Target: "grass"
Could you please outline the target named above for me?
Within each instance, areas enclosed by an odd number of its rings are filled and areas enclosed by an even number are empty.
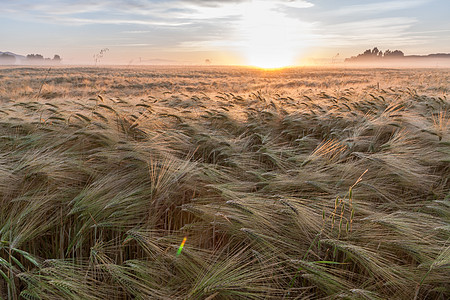
[[[241,68],[210,68],[106,69],[95,68],[47,69],[30,68],[0,69],[0,264],[0,298],[7,299],[444,299],[450,298],[450,134],[449,71],[445,70],[382,70],[290,69],[272,72]],[[185,236],[186,242],[180,256],[176,253]]]

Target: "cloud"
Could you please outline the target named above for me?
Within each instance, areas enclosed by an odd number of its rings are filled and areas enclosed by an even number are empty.
[[[235,4],[246,3],[251,2],[256,0],[189,0],[185,1],[176,1],[182,3],[189,3],[201,6],[215,7],[219,7],[230,4]],[[303,0],[263,0],[261,1],[282,4],[286,6],[298,8],[304,8],[313,6],[314,4],[309,1]]]
[[[254,36],[250,27],[277,29],[288,36],[289,44],[311,47],[329,46],[336,47],[348,47],[370,44],[383,45],[412,45],[430,41],[431,37],[421,31],[436,29],[434,36],[445,36],[445,25],[422,27],[427,18],[421,16],[421,10],[439,2],[435,0],[396,0],[366,1],[348,0],[344,1],[326,0],[317,1],[311,0],[124,0],[44,0],[40,1],[28,0],[16,0],[12,1],[0,0],[0,14],[2,14],[2,22],[7,29],[12,19],[17,26],[22,22],[28,22],[27,34],[38,36],[48,33],[38,25],[42,23],[46,30],[53,27],[55,32],[48,35],[48,39],[68,40],[67,44],[74,45],[72,35],[80,41],[97,45],[101,42],[98,37],[104,37],[111,41],[127,41],[116,46],[144,47],[162,49],[198,51],[220,49],[239,49],[248,44],[249,36]],[[262,17],[256,11],[258,22],[248,22],[248,12],[256,10],[251,1],[271,11]],[[266,39],[267,35],[262,34],[261,39]],[[278,34],[272,39],[277,41]],[[32,22],[34,26],[28,26]]]
[[[416,18],[397,17],[392,18],[377,18],[360,21],[348,22],[338,24],[334,24],[326,28],[326,30],[336,31],[344,33],[352,33],[365,34],[375,32],[383,33],[388,34],[391,32],[399,32],[411,27],[411,25],[417,22]]]
[[[432,1],[428,0],[413,0],[405,1],[389,1],[372,3],[353,5],[343,6],[329,13],[335,15],[347,15],[370,14],[384,13],[398,10],[402,10],[412,8],[426,4]]]
[[[79,1],[42,1],[38,2],[32,1],[21,1],[12,1],[6,5],[14,9],[18,13],[48,14],[53,15],[72,15],[77,14],[98,12],[101,11],[107,7],[107,1],[87,1],[83,0]]]
[[[185,4],[187,3],[201,6],[214,7],[219,7],[228,4],[236,4],[252,1],[250,0],[190,0],[186,1],[176,1],[181,3],[179,4]]]
[[[321,48],[321,47],[334,48],[347,47],[351,48],[359,45],[364,48],[366,45],[387,45],[384,47],[393,47],[412,46],[429,42],[431,40],[423,34],[411,32],[413,28],[421,28],[423,20],[418,12],[420,11],[420,7],[428,4],[435,0],[414,0],[408,1],[404,0],[382,1],[351,1],[333,2],[332,6],[329,1],[316,2],[317,5],[309,11],[305,10],[301,11],[287,11],[286,13],[301,20],[309,21],[310,24],[314,24],[313,29],[313,34],[307,36],[305,43]]]
[[[106,25],[140,25],[145,26],[168,27],[177,27],[189,25],[192,23],[188,22],[175,22],[156,21],[141,19],[115,19],[93,18],[83,18],[69,17],[47,16],[43,16],[42,19],[51,22],[68,25],[93,25],[97,24]],[[145,32],[144,30],[140,33]]]
[[[357,44],[390,45],[398,46],[419,44],[424,41],[424,36],[419,34],[414,34],[410,32],[411,27],[419,22],[415,18],[397,17],[391,18],[376,18],[360,21],[345,22],[337,24],[321,25],[319,31],[316,36],[317,41],[324,45],[331,46],[351,46]]]
[[[121,33],[128,34],[144,34],[152,32],[148,30],[124,30],[126,31],[122,31]]]
[[[291,8],[306,8],[313,7],[314,5],[312,2],[308,1],[280,1],[280,4],[284,6],[284,7]]]
[[[130,43],[126,44],[115,44],[112,46],[121,47],[145,47],[152,46],[152,44],[144,43]]]
[[[210,18],[223,17],[239,14],[240,5],[254,1],[260,1],[274,3],[293,8],[303,8],[313,6],[311,2],[303,0],[196,0],[169,0],[165,1],[159,0],[148,1],[140,0],[130,0],[126,1],[110,0],[101,0],[93,1],[89,0],[69,1],[70,0],[57,1],[51,0],[36,2],[29,0],[21,0],[17,1],[5,1],[0,7],[0,11],[12,13],[16,13],[20,15],[73,15],[99,13],[96,17],[101,18],[103,13],[109,14],[114,13],[118,19],[124,15],[150,16],[167,19],[174,18],[206,19]]]

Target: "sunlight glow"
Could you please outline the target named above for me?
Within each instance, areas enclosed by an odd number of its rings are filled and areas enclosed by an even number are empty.
[[[243,18],[240,30],[243,38],[243,52],[249,65],[264,68],[280,68],[293,65],[302,47],[299,43],[301,36],[298,36],[298,30],[302,23],[297,20],[286,17],[278,8],[276,2],[260,0],[254,0],[246,4],[243,14]]]

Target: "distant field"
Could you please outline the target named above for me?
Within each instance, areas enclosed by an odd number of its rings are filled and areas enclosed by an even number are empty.
[[[0,298],[11,299],[450,299],[450,69],[326,69],[302,68],[268,71],[246,68],[190,67],[128,68],[18,68],[0,67]],[[185,246],[179,249],[185,236]]]

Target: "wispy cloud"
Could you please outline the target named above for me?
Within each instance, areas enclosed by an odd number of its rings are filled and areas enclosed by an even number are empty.
[[[7,2],[1,9],[15,11],[11,18],[69,26],[110,25],[123,26],[122,34],[149,34],[156,35],[172,27],[181,29],[178,33],[165,32],[173,36],[179,35],[176,41],[172,41],[172,44],[176,43],[207,44],[214,45],[219,40],[225,40],[232,37],[234,31],[241,26],[244,11],[250,2],[257,1],[265,5],[270,4],[273,10],[296,8],[307,8],[313,6],[311,2],[304,0],[236,0],[221,1],[211,0],[172,0],[164,1],[158,0],[154,1],[134,0],[125,1],[111,0],[101,0],[93,1],[87,0],[75,1],[44,1],[37,3],[30,1],[19,0],[14,2]],[[273,20],[265,20],[266,23]]]
[[[152,32],[148,30],[124,30],[126,31],[122,31],[121,33],[128,34],[144,34]]]
[[[388,35],[391,33],[398,34],[411,27],[412,24],[417,23],[417,20],[414,18],[398,17],[392,18],[378,18],[363,20],[364,21],[345,22],[338,24],[334,24],[331,26],[326,26],[324,29],[328,31],[335,32],[339,32],[347,34],[355,34],[362,35],[374,33],[383,33]]]
[[[170,27],[174,27],[190,25],[190,22],[181,22],[177,21],[171,22],[167,21],[159,21],[132,19],[112,19],[90,18],[61,17],[57,16],[41,16],[40,19],[61,24],[70,25],[91,25],[95,24],[110,25],[140,25],[147,26]],[[140,32],[145,32],[144,30]]]
[[[375,14],[407,9],[417,7],[431,2],[433,0],[411,0],[407,1],[401,0],[403,1],[387,1],[372,3],[343,6],[329,13],[336,15],[347,15],[370,14]]]
[[[113,14],[119,19],[124,16],[130,15],[141,16],[150,16],[158,19],[187,18],[191,20],[220,18],[238,15],[241,13],[242,4],[248,3],[256,0],[170,0],[165,1],[159,0],[154,1],[134,0],[123,1],[113,0],[102,0],[92,1],[88,0],[72,1],[67,0],[59,1],[41,1],[37,3],[30,0],[21,0],[17,1],[4,1],[0,7],[0,11],[14,13],[20,15],[74,15],[98,13],[97,17],[102,18],[103,13]],[[305,0],[257,0],[258,1],[274,3],[283,7],[298,8],[304,8],[313,6],[313,3]]]
[[[144,43],[130,43],[126,44],[115,44],[112,46],[121,47],[145,47],[152,46],[152,44]]]
[[[8,9],[20,15],[25,14],[32,14],[36,13],[47,14],[59,14],[63,15],[78,14],[86,13],[97,12],[101,11],[106,8],[107,1],[97,1],[99,2],[81,0],[79,1],[41,1],[39,2],[27,0],[20,0],[16,1],[1,1],[6,3],[2,3],[2,9]]]
[[[396,18],[377,18],[360,21],[346,22],[338,24],[326,25],[321,26],[316,38],[319,43],[337,47],[342,46],[350,46],[358,44],[385,45],[394,47],[424,43],[424,36],[420,34],[411,34],[410,31],[413,25],[419,22],[414,18],[398,17]]]
[[[121,47],[146,48],[147,51],[156,49],[162,53],[166,51],[208,51],[228,49],[234,50],[249,47],[249,42],[255,42],[255,32],[260,34],[259,43],[269,38],[263,31],[272,31],[269,44],[279,44],[287,42],[300,48],[341,47],[364,47],[368,45],[385,45],[389,47],[413,46],[425,43],[432,45],[434,41],[449,48],[448,29],[449,21],[445,19],[434,20],[431,12],[441,12],[449,0],[391,0],[372,1],[345,0],[341,1],[329,0],[130,0],[37,0],[0,0],[1,25],[5,28],[17,28],[17,30],[0,32],[0,40],[16,40],[17,36],[24,35],[21,41],[38,36],[41,40],[45,35],[48,42],[60,43],[61,47],[68,45],[72,46],[81,44],[98,46],[106,42]],[[428,11],[427,15],[422,15],[422,11]],[[272,34],[278,30],[281,34]],[[97,37],[103,37],[108,40],[102,40]]]
[[[299,9],[305,8],[309,8],[314,6],[314,4],[312,2],[308,1],[279,1],[282,6],[289,8],[301,8]]]

